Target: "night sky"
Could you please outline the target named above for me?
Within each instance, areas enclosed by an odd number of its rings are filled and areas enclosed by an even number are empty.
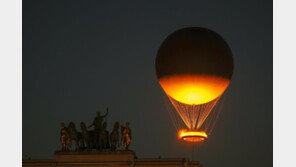
[[[196,26],[209,28],[222,36],[227,42],[232,50],[234,58],[234,72],[231,84],[225,96],[223,108],[213,133],[205,144],[195,149],[194,160],[198,160],[205,166],[272,166],[272,127],[273,95],[272,24],[272,1],[262,0],[227,1],[216,0],[196,1],[97,1],[93,0],[73,1],[59,0],[53,1],[25,0],[23,4],[23,113],[22,146],[23,158],[42,159],[52,159],[54,151],[61,148],[59,140],[60,130],[60,122],[68,123],[73,120],[80,131],[79,122],[84,121],[87,125],[91,124],[97,110],[105,112],[105,108],[109,106],[110,111],[107,121],[110,132],[116,120],[123,123],[130,121],[133,138],[130,148],[135,151],[138,158],[181,158],[185,157],[192,158],[192,147],[176,140],[176,132],[168,114],[166,104],[167,98],[157,81],[155,70],[155,60],[157,51],[163,40],[171,33],[181,28]]]

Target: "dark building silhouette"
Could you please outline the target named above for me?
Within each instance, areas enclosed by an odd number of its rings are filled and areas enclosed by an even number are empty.
[[[158,167],[201,167],[200,163],[196,161],[191,161],[187,158],[136,158],[135,153],[131,151],[115,151],[111,152],[56,152],[53,160],[23,160],[22,165],[25,167],[44,167],[48,166],[53,167],[70,167],[68,166],[82,167],[87,166],[94,167],[98,166],[103,167],[119,167],[117,166],[126,167],[151,167],[149,166]]]

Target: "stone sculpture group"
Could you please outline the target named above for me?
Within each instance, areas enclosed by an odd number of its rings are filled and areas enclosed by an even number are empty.
[[[70,122],[67,128],[63,122],[61,124],[61,134],[60,139],[62,146],[62,151],[84,151],[101,150],[99,151],[106,150],[110,150],[114,151],[122,145],[123,145],[123,150],[128,150],[131,140],[131,132],[128,121],[125,126],[121,126],[121,139],[119,143],[120,134],[119,133],[120,123],[116,122],[110,135],[109,136],[109,131],[106,130],[107,124],[104,120],[107,116],[109,112],[107,107],[107,113],[101,116],[99,111],[93,122],[88,128],[94,127],[94,130],[88,130],[84,122],[80,123],[81,132],[78,132],[74,123]]]

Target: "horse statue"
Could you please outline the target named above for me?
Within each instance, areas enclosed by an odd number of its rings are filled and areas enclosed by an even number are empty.
[[[72,147],[72,141],[74,140],[76,144],[76,145],[75,149],[71,149],[76,151],[79,150],[83,150],[84,148],[84,143],[82,139],[82,134],[79,132],[77,132],[75,124],[72,122],[70,122],[68,128],[67,127],[70,139],[70,147]]]
[[[87,149],[90,150],[94,148],[95,146],[95,136],[94,131],[88,131],[84,122],[81,122],[80,125],[82,132],[82,139],[85,144]]]
[[[118,133],[119,127],[119,122],[116,122],[114,125],[113,131],[111,132],[110,136],[111,146],[111,150],[115,151],[116,149],[117,144],[119,148],[119,131]]]
[[[101,130],[99,133],[99,140],[98,142],[99,150],[106,149],[108,148],[108,131],[106,130],[107,124],[108,123],[104,122]]]

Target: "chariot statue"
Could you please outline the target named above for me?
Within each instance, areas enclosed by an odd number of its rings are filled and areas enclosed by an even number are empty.
[[[107,123],[105,120],[109,112],[107,107],[106,114],[101,116],[99,111],[93,122],[88,128],[95,126],[93,130],[88,130],[84,122],[81,122],[80,125],[81,132],[78,132],[74,123],[72,122],[69,123],[68,127],[65,127],[65,125],[62,121],[61,126],[61,132],[60,141],[62,145],[62,151],[90,151],[94,149],[102,150],[111,149],[109,150],[114,151],[121,145],[119,144],[123,145],[123,150],[128,150],[131,140],[131,131],[129,127],[129,122],[127,122],[125,127],[121,125],[121,141],[119,142],[120,135],[118,131],[120,126],[119,122],[115,122],[113,129],[110,135],[107,129]],[[111,148],[110,146],[111,143]]]

